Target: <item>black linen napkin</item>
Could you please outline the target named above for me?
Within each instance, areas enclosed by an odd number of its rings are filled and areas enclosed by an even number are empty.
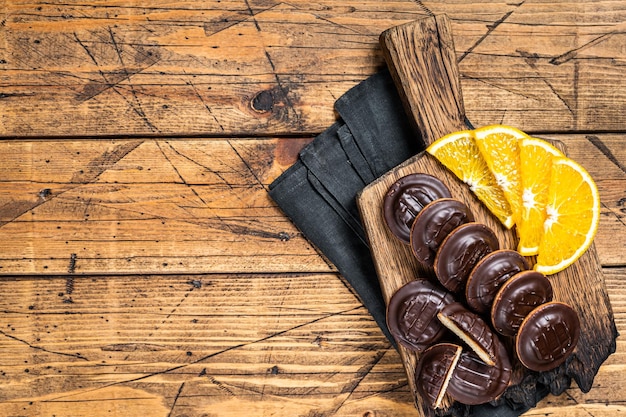
[[[299,160],[270,185],[270,195],[300,230],[337,268],[340,273],[356,292],[365,306],[394,346],[395,342],[387,328],[385,316],[385,305],[371,255],[358,211],[355,197],[365,186],[389,170],[417,153],[421,150],[420,140],[410,126],[389,72],[385,69],[355,86],[338,99],[335,105],[340,119],[317,137],[300,152]]]
[[[425,148],[418,133],[411,127],[389,71],[385,68],[349,90],[335,102],[335,107],[340,117],[333,125],[319,135],[301,151],[297,162],[270,184],[269,194],[283,211],[299,229],[336,267],[345,280],[350,284],[392,345],[397,346],[387,327],[386,320],[386,307],[356,203],[356,196],[366,185]],[[463,416],[516,417],[532,407],[550,391],[557,395],[569,385],[569,381],[543,380],[537,375],[533,375],[493,404],[469,407],[457,403],[447,415]]]

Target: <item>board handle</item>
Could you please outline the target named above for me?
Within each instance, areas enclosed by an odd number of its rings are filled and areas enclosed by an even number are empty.
[[[414,128],[420,133],[426,147],[439,138],[449,133],[470,128],[466,119],[450,21],[446,15],[435,15],[390,28],[383,32],[379,39],[386,62],[410,120],[414,123]]]

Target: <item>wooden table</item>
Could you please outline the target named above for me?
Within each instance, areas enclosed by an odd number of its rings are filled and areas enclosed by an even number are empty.
[[[384,65],[377,37],[384,29],[434,13],[446,13],[452,20],[466,111],[474,124],[506,123],[546,138],[561,140],[595,178],[602,198],[602,216],[596,242],[619,331],[626,334],[626,26],[626,1],[525,1],[510,3],[363,0],[359,2],[246,0],[187,1],[27,2],[4,0],[0,17],[0,347],[0,416],[416,416],[400,359],[334,266],[316,251],[268,197],[268,184],[295,161],[299,150],[336,119],[332,104],[343,93]],[[559,397],[549,396],[526,416],[613,416],[626,410],[626,336],[617,339],[617,350],[600,369],[591,392],[584,394],[574,386]]]

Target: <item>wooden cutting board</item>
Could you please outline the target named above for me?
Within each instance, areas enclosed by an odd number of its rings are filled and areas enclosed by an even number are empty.
[[[452,34],[448,18],[441,14],[392,28],[382,33],[380,40],[386,61],[409,116],[426,145],[446,134],[467,128]],[[499,238],[501,248],[516,249],[517,239],[514,230],[507,230],[497,220],[474,196],[467,187],[430,155],[423,152],[406,161],[366,187],[357,200],[386,303],[398,288],[416,277],[428,275],[413,256],[408,246],[400,242],[388,231],[383,219],[382,200],[389,186],[404,175],[417,172],[428,173],[441,179],[450,189],[452,196],[468,204],[478,221],[492,228]],[[549,377],[567,381],[572,378],[584,393],[590,389],[599,367],[615,349],[617,332],[600,265],[594,244],[574,265],[550,277],[556,300],[569,304],[577,311],[581,322],[581,336],[577,347],[570,359]],[[419,356],[400,345],[399,349],[418,410],[424,414],[423,403],[415,388],[413,374]],[[537,376],[519,367],[515,381]]]

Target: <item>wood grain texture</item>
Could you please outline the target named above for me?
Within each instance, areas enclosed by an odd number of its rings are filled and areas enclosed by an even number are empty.
[[[14,277],[0,281],[0,415],[112,416],[147,415],[158,417],[275,415],[280,417],[305,416],[416,416],[400,356],[388,343],[372,319],[336,274],[247,274],[162,275],[89,277]],[[619,330],[618,349],[600,369],[591,392],[584,394],[574,387],[559,397],[549,396],[526,415],[559,417],[591,415],[608,417],[626,411],[622,394],[626,341],[626,269],[611,268],[604,271]]]
[[[169,2],[97,3],[5,2],[0,30],[0,135],[16,136],[190,134],[280,134],[320,132],[334,121],[332,106],[338,96],[384,64],[376,39],[387,28],[433,13],[450,15],[468,116],[476,125],[502,121],[530,131],[624,130],[626,126],[621,116],[626,110],[623,28],[626,6],[620,1],[566,1],[505,3],[456,1],[450,2],[371,1],[342,3],[330,0],[316,2],[296,1],[289,3],[267,0],[192,1],[176,6]]]
[[[624,130],[624,121],[626,81],[623,73],[624,51],[624,23],[626,19],[626,6],[623,2],[601,1],[591,3],[580,1],[557,0],[548,2],[538,1],[507,2],[423,1],[424,6],[434,13],[446,14],[451,18],[468,119],[478,125],[500,122],[520,127],[524,130],[597,130],[601,131]]]
[[[163,134],[196,134],[233,135],[266,133],[285,134],[319,132],[334,121],[333,103],[340,95],[384,64],[377,50],[378,35],[388,27],[420,17],[424,12],[411,1],[373,1],[342,3],[331,1],[218,0],[174,2],[158,0],[141,2],[5,2],[0,29],[0,115],[0,135],[17,136]]]
[[[309,271],[324,272],[336,269],[323,260],[267,195],[266,186],[296,160],[298,150],[311,138],[295,139],[161,139],[142,138],[135,140],[15,140],[0,141],[0,154],[3,158],[0,174],[0,267],[1,274],[67,274],[73,253],[76,257],[72,271],[76,274],[171,273],[194,271],[248,272]],[[542,136],[564,142],[571,156],[589,170],[599,186],[602,205],[599,229],[595,243],[601,265],[623,266],[626,247],[626,173],[623,166],[626,156],[622,135],[595,135],[591,141],[587,135],[552,135]]]
[[[212,274],[191,276],[160,276],[78,277],[69,283],[64,277],[46,279],[16,278],[0,283],[1,320],[0,345],[3,355],[0,371],[0,415],[128,415],[135,412],[153,416],[181,415],[259,415],[276,412],[282,415],[302,415],[315,410],[329,414],[333,409],[345,415],[368,404],[398,404],[397,415],[411,415],[402,403],[407,393],[403,370],[388,342],[362,306],[335,274],[231,275]]]
[[[276,206],[267,194],[267,184],[295,159],[294,145],[301,145],[307,141],[269,139],[263,140],[196,140],[186,141],[145,139],[121,141],[65,141],[1,142],[0,151],[4,156],[0,192],[0,269],[5,274],[37,273],[60,274],[177,272],[196,271],[226,272],[335,271],[335,267],[327,263]]]

